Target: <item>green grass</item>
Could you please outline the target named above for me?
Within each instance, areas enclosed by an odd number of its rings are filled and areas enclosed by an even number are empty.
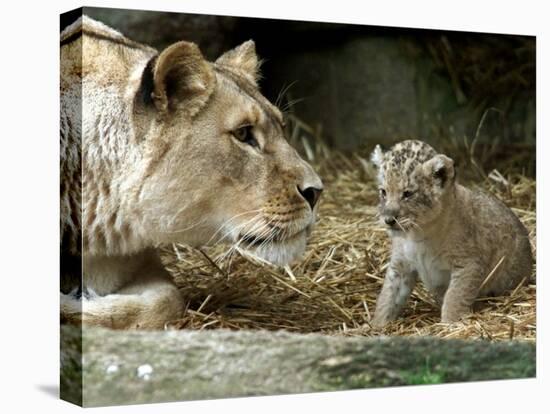
[[[444,373],[439,370],[438,367],[430,367],[429,357],[426,358],[425,366],[417,372],[409,372],[407,371],[402,373],[403,378],[407,385],[419,385],[436,384],[440,384],[444,382]]]

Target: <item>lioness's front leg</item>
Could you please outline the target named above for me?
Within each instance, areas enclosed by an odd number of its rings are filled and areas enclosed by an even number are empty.
[[[183,303],[179,290],[166,277],[144,277],[143,279],[134,281],[116,293],[102,296],[92,294],[87,297],[83,295],[80,299],[70,295],[61,294],[61,317],[64,322],[75,324],[81,323],[85,326],[101,326],[114,329],[163,329],[168,321],[174,320],[179,318],[183,309]]]
[[[450,283],[443,300],[441,317],[443,323],[451,323],[457,321],[463,316],[471,312],[472,305],[478,296],[481,283],[480,279],[483,277],[483,270],[481,266],[476,263],[469,263],[467,264],[454,267],[451,276]]]
[[[408,299],[416,283],[417,273],[406,264],[400,261],[392,261],[389,266],[386,274],[382,290],[378,298],[374,317],[371,324],[375,327],[380,327],[397,318]]]
[[[84,268],[84,273],[82,294],[79,298],[74,294],[61,294],[61,320],[66,323],[101,326],[116,329],[163,329],[166,322],[180,318],[183,307],[182,299],[178,289],[173,283],[170,275],[163,267],[156,254],[152,255],[144,255],[137,257],[131,257],[126,260],[90,260]],[[116,284],[113,280],[116,275],[120,277],[119,268],[129,268],[135,266],[128,275],[125,282]]]

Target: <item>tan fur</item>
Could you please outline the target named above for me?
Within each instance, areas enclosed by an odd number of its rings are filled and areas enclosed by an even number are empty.
[[[457,182],[453,161],[444,155],[438,154],[431,146],[419,141],[403,141],[384,154],[378,146],[373,153],[372,160],[378,167],[380,191],[380,216],[392,238],[392,254],[381,293],[378,299],[373,324],[379,327],[396,318],[405,304],[417,280],[421,280],[442,306],[442,322],[447,323],[454,322],[469,312],[475,299],[480,296],[497,295],[515,287],[525,278],[530,276],[533,260],[527,230],[508,207],[491,195],[465,188]]]
[[[260,94],[257,87],[258,63],[253,42],[249,41],[222,56],[216,63],[206,62],[195,44],[180,41],[160,52],[127,39],[119,33],[85,16],[61,34],[61,67],[61,158],[61,226],[64,254],[82,258],[84,300],[75,297],[70,280],[62,283],[62,320],[69,322],[100,325],[116,328],[162,328],[167,321],[177,318],[183,307],[178,291],[161,265],[154,247],[173,242],[197,245],[220,242],[236,244],[265,259],[281,265],[297,259],[302,253],[314,222],[322,183],[312,169],[285,140],[281,113]],[[253,137],[255,141],[243,141],[242,136]]]

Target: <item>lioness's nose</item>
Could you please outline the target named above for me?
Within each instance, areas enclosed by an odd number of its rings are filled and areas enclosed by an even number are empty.
[[[302,196],[308,203],[310,205],[311,209],[313,209],[317,203],[323,190],[322,188],[308,187],[304,189],[301,189],[298,185],[298,190],[299,192]]]
[[[324,186],[321,179],[308,163],[300,159],[302,168],[301,174],[297,176],[298,180],[296,184],[298,192],[310,206],[312,210],[318,202]],[[295,154],[299,157],[297,153]]]

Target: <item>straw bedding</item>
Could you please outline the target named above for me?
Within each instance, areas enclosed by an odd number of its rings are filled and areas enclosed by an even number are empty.
[[[292,141],[312,163],[323,178],[326,187],[321,201],[318,223],[310,239],[303,261],[282,270],[238,252],[224,257],[229,246],[214,246],[198,250],[182,245],[173,245],[165,248],[163,258],[185,298],[187,305],[182,319],[169,323],[172,329],[212,329],[216,328],[286,330],[296,332],[319,332],[331,335],[358,335],[365,336],[392,335],[417,336],[429,335],[446,338],[504,340],[512,338],[535,342],[536,337],[535,268],[520,287],[502,297],[480,298],[475,305],[475,313],[459,322],[451,325],[440,324],[440,311],[433,299],[419,283],[399,320],[382,329],[374,329],[369,325],[389,258],[390,248],[389,238],[376,220],[377,191],[367,159],[367,151],[347,155],[329,149],[322,144],[312,145],[303,136],[297,146],[295,133]],[[473,168],[474,161],[470,150],[470,163],[458,172],[470,187],[477,185],[496,195],[512,208],[526,226],[536,254],[535,180],[513,171],[505,174],[496,170],[486,175]],[[457,160],[459,150],[445,152]]]

